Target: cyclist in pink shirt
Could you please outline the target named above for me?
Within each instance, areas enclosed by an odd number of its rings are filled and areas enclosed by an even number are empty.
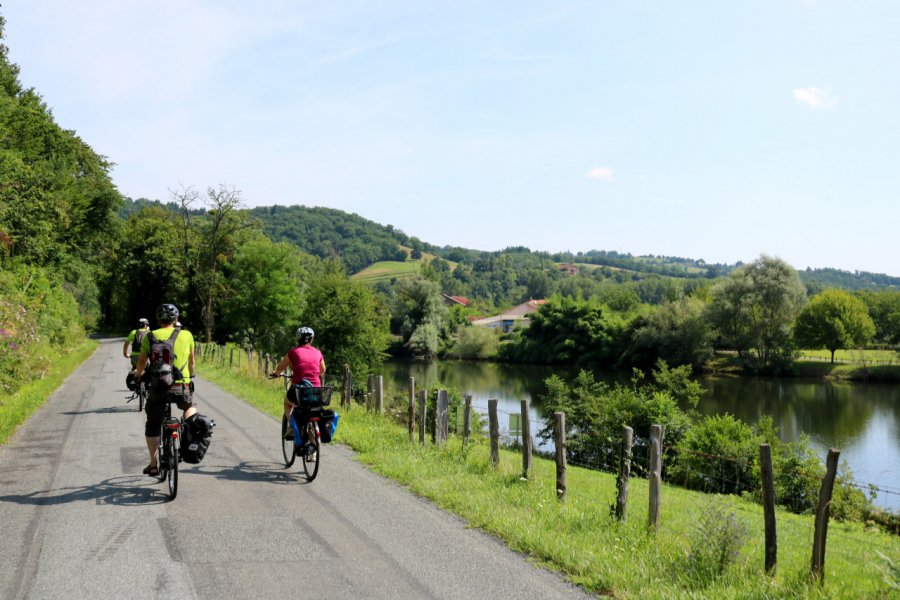
[[[288,420],[297,402],[295,385],[310,385],[314,387],[321,387],[326,368],[323,355],[319,350],[311,345],[315,334],[311,327],[300,327],[297,331],[298,345],[289,351],[275,368],[271,376],[278,377],[289,365],[292,370],[292,385],[285,396],[284,407],[284,413]]]

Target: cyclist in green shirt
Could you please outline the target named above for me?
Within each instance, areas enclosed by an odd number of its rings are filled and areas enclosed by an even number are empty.
[[[142,472],[151,476],[157,476],[159,471],[156,462],[156,454],[160,441],[160,430],[166,403],[173,402],[183,411],[185,420],[197,411],[192,402],[190,387],[190,381],[195,369],[194,338],[189,331],[179,328],[175,339],[173,366],[181,372],[181,378],[176,380],[170,388],[162,391],[151,388],[145,409],[147,416],[145,427],[145,435],[150,457],[150,463]],[[157,310],[157,319],[160,327],[152,332],[154,338],[161,341],[167,340],[175,333],[180,311],[172,304],[163,304]],[[136,370],[136,377],[142,377],[148,362],[150,351],[150,336],[146,335],[143,340]]]
[[[150,331],[148,318],[140,318],[138,322],[138,327],[129,333],[123,348],[123,354],[125,358],[131,358],[132,370],[136,367],[140,351],[140,346],[146,333]]]

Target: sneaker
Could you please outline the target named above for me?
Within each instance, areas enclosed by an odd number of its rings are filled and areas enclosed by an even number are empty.
[[[294,438],[294,433],[293,428],[289,426],[286,430],[284,437],[285,440],[293,440]]]
[[[317,455],[316,451],[315,446],[309,445],[306,450],[306,458],[307,462],[315,462]]]

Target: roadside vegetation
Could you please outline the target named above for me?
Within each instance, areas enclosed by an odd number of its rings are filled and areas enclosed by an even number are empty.
[[[900,561],[899,538],[857,522],[833,520],[830,525],[824,585],[813,584],[809,572],[814,517],[778,510],[778,566],[775,575],[764,574],[762,510],[752,498],[696,492],[670,485],[664,487],[660,530],[654,533],[647,528],[647,481],[639,476],[631,479],[627,521],[619,524],[609,511],[616,498],[615,475],[571,465],[568,469],[568,493],[564,501],[557,501],[555,489],[555,462],[537,457],[531,478],[522,479],[522,454],[513,450],[501,450],[499,468],[492,469],[487,441],[477,433],[468,447],[454,434],[443,448],[410,442],[406,429],[393,418],[404,412],[400,408],[378,417],[359,405],[339,409],[341,417],[335,440],[351,447],[363,464],[465,519],[469,524],[502,539],[510,548],[549,568],[562,572],[568,579],[594,593],[619,597],[699,598],[889,598],[898,581],[889,566]],[[281,382],[267,381],[209,363],[203,366],[204,376],[276,419],[281,418]],[[327,468],[328,449],[323,450],[323,468]]]

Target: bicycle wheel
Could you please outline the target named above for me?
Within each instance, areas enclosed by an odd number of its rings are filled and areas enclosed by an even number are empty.
[[[281,430],[281,441],[285,466],[288,467],[292,466],[295,460],[296,453],[295,448],[295,442],[292,435],[291,439],[285,439],[288,429],[291,427],[288,421],[287,417],[283,416]]]
[[[167,470],[167,482],[170,500],[174,500],[177,494],[178,478],[178,446],[175,438],[170,432],[167,436],[165,455],[168,461]]]
[[[158,468],[158,481],[162,482],[166,480],[168,475],[168,462],[166,446],[167,433],[163,427],[161,432],[160,441],[156,451],[157,459],[156,463]]]
[[[318,472],[320,463],[320,445],[318,425],[314,422],[307,423],[304,444],[302,448],[302,459],[304,471],[308,482],[314,480]]]

